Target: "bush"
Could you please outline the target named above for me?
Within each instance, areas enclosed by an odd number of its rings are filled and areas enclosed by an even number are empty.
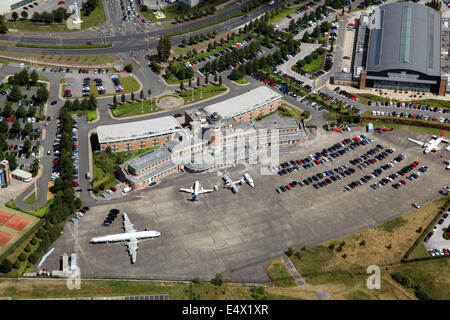
[[[131,64],[127,64],[126,66],[125,64],[124,70],[127,72],[131,73],[133,70],[133,66]]]
[[[196,277],[193,281],[193,283],[198,284],[202,283],[201,282],[200,278],[198,277]]]
[[[12,263],[8,259],[4,259],[2,263],[0,265],[0,272],[3,273],[9,273],[12,269]]]
[[[345,259],[347,256],[346,254],[343,254],[342,257],[343,258]]]
[[[433,300],[433,298],[425,291],[422,288],[418,287],[414,292],[416,296],[419,300]]]
[[[287,256],[291,257],[294,253],[294,249],[293,251],[292,247],[289,247],[286,253],[287,255]]]
[[[211,283],[217,286],[222,286],[223,284],[222,274],[221,273],[217,273],[215,277],[211,281]]]
[[[25,253],[23,252],[19,255],[18,259],[21,261],[25,261],[27,257]]]
[[[332,250],[336,247],[335,246],[334,244],[330,244],[328,247],[328,249]]]
[[[19,260],[16,260],[13,265],[13,268],[16,269],[20,268],[20,264]]]
[[[28,256],[28,261],[32,264],[36,264],[38,262],[38,258],[36,254],[35,253],[31,253],[29,257]]]
[[[406,287],[410,288],[414,287],[414,283],[408,276],[403,273],[399,271],[397,271],[392,273],[391,272],[391,277],[397,282]]]
[[[360,243],[361,246],[364,246],[366,243],[365,239],[364,241],[363,239]]]

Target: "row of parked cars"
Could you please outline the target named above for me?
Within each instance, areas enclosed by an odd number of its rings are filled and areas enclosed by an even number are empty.
[[[117,74],[111,74],[110,77],[114,85],[114,88],[116,93],[120,93],[123,92],[123,88],[121,84],[120,80]]]
[[[424,242],[428,242],[430,238],[439,227],[439,225],[442,225],[448,217],[450,213],[450,211],[447,211],[438,222],[438,225],[435,225],[433,228],[427,235],[424,239]],[[443,255],[441,254],[445,251],[444,250],[448,251],[448,249],[432,249],[430,250],[429,251],[430,255],[434,256],[437,255]],[[448,192],[450,191],[450,187],[449,189],[447,186],[444,186],[444,189]],[[447,254],[449,253],[445,253],[443,254]],[[446,233],[449,234],[449,232]]]
[[[288,95],[297,100],[301,100],[301,96],[298,95],[294,92],[288,90],[288,87],[280,85],[268,79],[263,76],[256,73],[255,73],[251,76],[255,79],[263,82],[267,85],[276,90],[278,90],[282,93]],[[290,76],[286,74],[281,73],[280,75],[281,75],[292,82],[293,82],[299,85],[303,85],[302,81]],[[311,86],[307,85],[303,86],[309,90],[312,89]]]
[[[373,110],[372,113],[373,116],[387,116],[401,118],[407,118],[421,120],[438,122],[445,123],[450,123],[450,118],[446,118],[437,116],[429,115],[418,114],[398,112],[394,111],[391,112],[387,111]]]
[[[87,213],[88,210],[89,212],[89,207],[83,207],[83,209],[82,209],[76,213],[75,213],[74,217],[70,219],[70,222],[74,223],[76,221],[80,219]]]
[[[358,145],[370,143],[373,141],[372,140],[363,135],[361,135],[352,139],[347,138],[327,148],[323,148],[322,152],[317,152],[302,159],[291,160],[280,164],[279,166],[269,167],[270,171],[275,172],[277,171],[280,176],[299,170],[301,166],[306,169],[331,161],[350,150],[354,150]],[[280,193],[290,189],[298,185],[302,186],[311,184],[317,189],[328,185],[329,184],[355,172],[353,168],[344,165],[331,170],[327,170],[307,178],[302,181],[294,181],[285,186],[281,186],[275,190]],[[319,181],[319,180],[325,177],[324,181]]]
[[[354,173],[356,169],[346,166],[348,165],[344,165],[328,170],[316,174],[299,181],[292,181],[286,185],[283,185],[275,189],[279,193],[285,192],[291,190],[297,186],[307,186],[312,185],[316,189],[325,187],[330,184],[334,181],[340,180]],[[318,181],[322,179],[322,181]]]
[[[107,216],[102,224],[104,226],[110,226],[111,224],[117,217],[120,212],[120,210],[118,209],[111,209]]]

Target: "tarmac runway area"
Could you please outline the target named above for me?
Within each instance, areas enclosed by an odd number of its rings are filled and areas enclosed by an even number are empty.
[[[263,165],[229,169],[230,176],[235,180],[244,172],[250,173],[255,182],[255,189],[243,184],[237,194],[223,188],[221,177],[217,173],[195,176],[185,173],[177,174],[154,187],[132,192],[129,195],[140,200],[131,201],[125,197],[122,203],[95,206],[75,225],[68,222],[63,235],[54,243],[55,251],[43,266],[55,271],[59,266],[58,258],[63,253],[71,254],[75,247],[74,237],[79,240],[77,254],[82,278],[128,278],[186,280],[198,277],[209,281],[219,271],[225,278],[246,282],[268,281],[265,268],[270,260],[279,256],[290,247],[297,248],[307,245],[312,245],[371,227],[415,209],[410,205],[414,200],[421,205],[439,197],[438,191],[448,180],[448,172],[438,154],[423,154],[421,148],[406,139],[412,137],[419,140],[430,139],[428,135],[395,130],[381,134],[367,134],[361,128],[347,133],[326,133],[320,138],[308,143],[303,149],[295,148],[292,153],[280,152],[282,161],[303,158],[348,137],[353,137],[362,133],[374,139],[373,143],[357,148],[334,160],[309,169],[301,169],[285,176],[273,175],[259,175]],[[148,228],[162,232],[162,237],[140,242],[136,264],[132,266],[125,244],[88,244],[92,237],[122,232],[122,219],[120,215],[108,228],[100,225],[112,207],[127,213],[138,232]],[[357,172],[316,191],[311,185],[302,187],[298,186],[282,194],[278,194],[275,189],[294,180],[301,180],[314,174],[344,164],[354,168]],[[403,177],[393,180],[405,179],[408,183],[397,190],[388,184],[375,190],[369,186],[414,161],[430,168],[416,180],[411,181]],[[347,162],[377,145],[396,148],[395,152],[365,169],[359,169]],[[396,157],[400,153],[405,153],[406,159],[384,172],[379,177],[350,191],[342,191],[345,185],[360,178]],[[219,190],[205,195],[196,202],[189,202],[190,194],[178,192],[179,187],[189,187],[197,179],[204,188],[219,186]]]

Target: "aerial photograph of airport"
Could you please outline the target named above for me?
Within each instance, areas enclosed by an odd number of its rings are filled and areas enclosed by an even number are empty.
[[[344,300],[450,300],[450,191],[450,0],[0,0],[0,300],[132,300],[159,300],[152,305],[184,302],[180,315],[272,315],[266,303],[290,300]],[[244,301],[222,310],[202,306],[192,300]]]

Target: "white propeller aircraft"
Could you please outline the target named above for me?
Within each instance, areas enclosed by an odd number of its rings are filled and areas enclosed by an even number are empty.
[[[244,174],[244,175],[240,177],[237,181],[233,181],[228,175],[224,175],[223,179],[225,180],[224,188],[227,188],[232,189],[233,192],[236,193],[240,190],[239,189],[237,186],[237,184],[241,185],[246,181],[253,189],[254,187],[254,182],[250,175],[247,173]]]
[[[124,233],[120,234],[107,235],[105,236],[92,238],[90,243],[106,243],[113,242],[128,241],[127,245],[129,253],[133,264],[136,262],[136,258],[139,240],[140,239],[154,238],[161,236],[161,233],[157,231],[151,231],[149,230],[137,232],[133,227],[126,213],[123,213],[123,225]]]
[[[409,138],[407,139],[419,145],[423,148],[425,148],[423,152],[425,153],[434,152],[435,152],[441,149],[437,146],[442,142],[444,142],[448,143],[449,141],[445,139],[444,140],[443,134],[443,130],[440,137],[434,136],[432,136],[432,139],[428,141],[424,142]]]
[[[181,188],[178,190],[185,192],[191,193],[192,195],[192,200],[196,200],[201,197],[199,196],[204,193],[208,193],[214,191],[211,189],[203,189],[203,187],[200,188],[199,182],[197,181],[196,180],[192,188]]]

